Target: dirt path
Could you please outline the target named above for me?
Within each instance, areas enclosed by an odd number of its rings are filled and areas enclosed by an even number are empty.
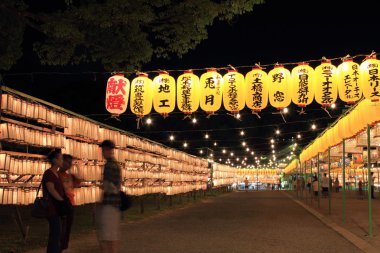
[[[121,252],[146,253],[158,252],[167,253],[193,253],[200,252],[215,253],[225,252],[232,253],[261,252],[353,252],[361,252],[357,248],[309,214],[309,213],[286,196],[280,192],[260,191],[262,192],[237,192],[214,198],[207,199],[200,203],[153,218],[134,223],[128,224],[122,227]],[[71,248],[67,253],[99,252],[94,233],[73,241]],[[33,252],[44,252],[43,250]]]

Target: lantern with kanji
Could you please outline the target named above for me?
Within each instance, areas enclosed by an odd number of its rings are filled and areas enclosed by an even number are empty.
[[[162,71],[153,80],[153,106],[155,111],[165,117],[175,109],[176,89],[175,79],[171,76],[166,71]]]
[[[301,63],[296,67],[292,69],[291,76],[292,78],[291,85],[292,102],[300,107],[305,107],[313,102],[314,94],[314,89],[312,81],[314,72],[313,68],[306,63]]]
[[[134,79],[133,80],[131,86],[131,92],[130,103],[131,111],[140,118],[150,113],[152,108],[152,91],[153,89],[152,80],[148,78],[148,75],[144,73],[140,73],[139,76]]]
[[[335,103],[338,95],[337,82],[337,75],[336,77],[337,72],[336,67],[332,65],[330,60],[324,60],[321,65],[317,66],[314,73],[314,80],[315,98],[316,102],[324,107],[330,106],[331,104]]]
[[[208,114],[212,114],[216,111],[220,109],[222,103],[223,89],[223,79],[221,75],[214,69],[209,69],[206,73],[202,74],[200,80],[200,108]]]
[[[244,76],[240,73],[235,70],[229,70],[227,74],[224,75],[223,80],[224,85],[223,90],[223,103],[225,109],[233,114],[237,114],[240,110],[244,109],[245,103],[245,85]]]
[[[359,76],[360,78],[360,69],[359,64],[353,62],[352,57],[344,59],[342,64],[339,65],[337,69],[338,89],[339,98],[343,101],[349,104],[353,104],[360,99],[362,95],[362,91],[360,85]]]
[[[371,100],[372,101],[380,101],[380,72],[379,74],[380,68],[380,61],[377,59],[375,54],[372,55],[368,57],[367,57],[365,61],[360,65],[360,85],[362,89],[364,97]]]
[[[289,86],[290,88],[291,76],[289,70],[285,69],[282,65],[276,65],[275,68],[268,73],[269,83],[269,101],[272,106],[278,109],[282,109],[290,105],[291,101],[291,96]]]
[[[117,116],[125,112],[127,108],[130,88],[130,84],[129,79],[125,78],[123,74],[117,74],[110,77],[107,82],[106,95],[105,104],[107,111],[113,115],[113,116]]]
[[[191,114],[199,109],[199,104],[200,91],[199,82],[199,78],[190,70],[188,70],[178,77],[177,82],[177,105],[179,110],[186,114]]]
[[[259,112],[267,106],[268,102],[268,77],[267,73],[263,71],[260,67],[255,67],[249,72],[245,75],[246,103],[247,107],[251,109],[254,112]]]

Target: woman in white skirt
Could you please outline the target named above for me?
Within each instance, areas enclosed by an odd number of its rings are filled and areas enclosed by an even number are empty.
[[[97,207],[96,213],[97,219],[97,235],[100,245],[102,253],[116,253],[118,249],[120,237],[120,196],[119,194],[121,186],[121,170],[119,165],[114,157],[114,151],[115,145],[112,141],[104,140],[101,145],[103,155],[107,162],[104,167],[102,189],[103,187],[103,197],[101,203]]]

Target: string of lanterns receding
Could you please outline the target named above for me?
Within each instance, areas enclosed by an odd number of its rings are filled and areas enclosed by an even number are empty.
[[[274,68],[267,73],[263,70],[263,66],[255,65],[245,76],[238,72],[236,68],[231,66],[223,77],[216,68],[210,68],[199,77],[191,70],[187,70],[175,80],[167,71],[161,71],[153,80],[149,78],[147,73],[139,72],[137,77],[130,82],[123,74],[115,74],[108,79],[106,93],[106,109],[115,117],[125,112],[129,103],[131,112],[140,118],[150,113],[153,109],[164,117],[166,117],[177,108],[188,118],[200,108],[210,116],[214,114],[223,106],[231,115],[237,116],[246,106],[256,114],[266,108],[268,104],[280,110],[289,106],[292,102],[303,109],[314,100],[323,107],[328,107],[335,103],[338,97],[343,101],[349,104],[353,104],[363,96],[372,100],[379,100],[380,94],[377,83],[380,66],[380,61],[376,59],[376,53],[371,53],[360,65],[352,60],[358,56],[342,58],[342,63],[337,67],[332,64],[331,60],[323,59],[321,64],[314,69],[305,62],[300,63],[290,71],[283,66],[295,63],[279,64],[274,64]],[[195,124],[198,120],[194,117],[191,121]]]

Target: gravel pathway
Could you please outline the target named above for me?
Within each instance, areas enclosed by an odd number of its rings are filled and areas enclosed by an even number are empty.
[[[228,194],[215,198],[210,198],[191,206],[150,219],[126,225],[122,229],[123,239],[121,243],[121,252],[129,253],[207,253],[219,253],[223,252],[234,253],[257,252],[343,252],[362,252],[332,230],[327,227],[281,192],[259,191],[261,192],[237,192]],[[89,235],[85,240],[73,242],[70,252],[99,252],[93,235]]]

